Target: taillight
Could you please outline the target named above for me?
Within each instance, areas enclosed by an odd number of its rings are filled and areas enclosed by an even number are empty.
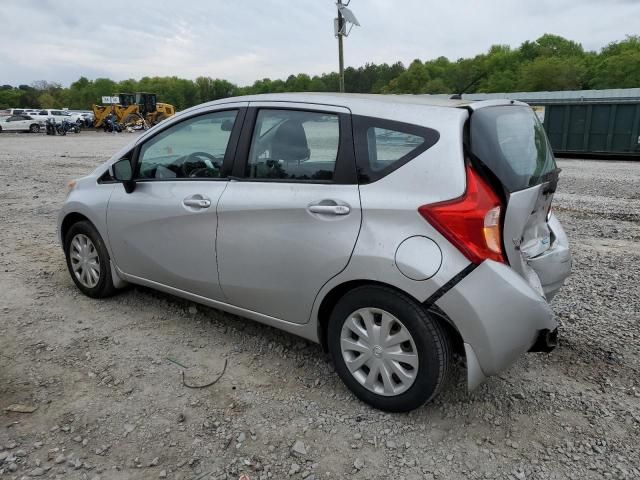
[[[464,195],[454,200],[425,205],[418,208],[419,213],[448,240],[455,246],[473,263],[478,264],[487,259],[505,263],[502,247],[501,217],[502,213],[502,205],[499,198],[492,189],[471,167],[466,167],[467,186]]]

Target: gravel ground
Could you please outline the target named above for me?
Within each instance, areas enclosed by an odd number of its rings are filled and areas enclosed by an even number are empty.
[[[121,479],[238,479],[243,472],[251,479],[519,479],[640,479],[640,247],[640,163],[560,160],[563,171],[554,207],[569,234],[574,256],[574,274],[552,304],[561,324],[561,345],[551,354],[527,354],[506,372],[467,395],[460,370],[454,373],[443,394],[433,403],[409,414],[386,414],[371,409],[348,393],[319,347],[270,328],[142,288],[132,288],[109,300],[97,301],[83,296],[72,284],[55,238],[55,222],[67,181],[87,173],[133,136],[86,133],[64,137],[0,134],[0,442],[0,478]],[[229,362],[223,378],[212,387],[193,391],[181,385],[183,365],[188,382],[206,383],[221,373],[225,359]],[[31,414],[4,411],[11,403],[37,407]]]

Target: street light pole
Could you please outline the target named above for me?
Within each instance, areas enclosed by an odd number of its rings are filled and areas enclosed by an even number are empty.
[[[338,10],[338,38],[339,60],[339,90],[342,94],[345,92],[344,69],[343,39],[343,33],[344,19],[341,10],[342,0],[337,0]]]

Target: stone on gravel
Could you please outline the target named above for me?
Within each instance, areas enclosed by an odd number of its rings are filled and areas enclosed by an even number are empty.
[[[294,454],[300,455],[302,456],[307,455],[307,450],[305,445],[303,441],[299,440],[296,440],[293,445],[291,449]]]

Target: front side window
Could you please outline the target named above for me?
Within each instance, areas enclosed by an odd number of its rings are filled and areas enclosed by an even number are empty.
[[[257,179],[274,179],[308,181],[333,181],[340,138],[340,128],[338,115],[329,113],[289,110],[275,110],[263,109],[258,112],[247,165],[246,177]]]
[[[139,153],[137,179],[151,179],[168,180],[180,178],[219,178],[228,144],[238,111],[231,110],[202,115],[188,119],[161,132],[143,144]]]

